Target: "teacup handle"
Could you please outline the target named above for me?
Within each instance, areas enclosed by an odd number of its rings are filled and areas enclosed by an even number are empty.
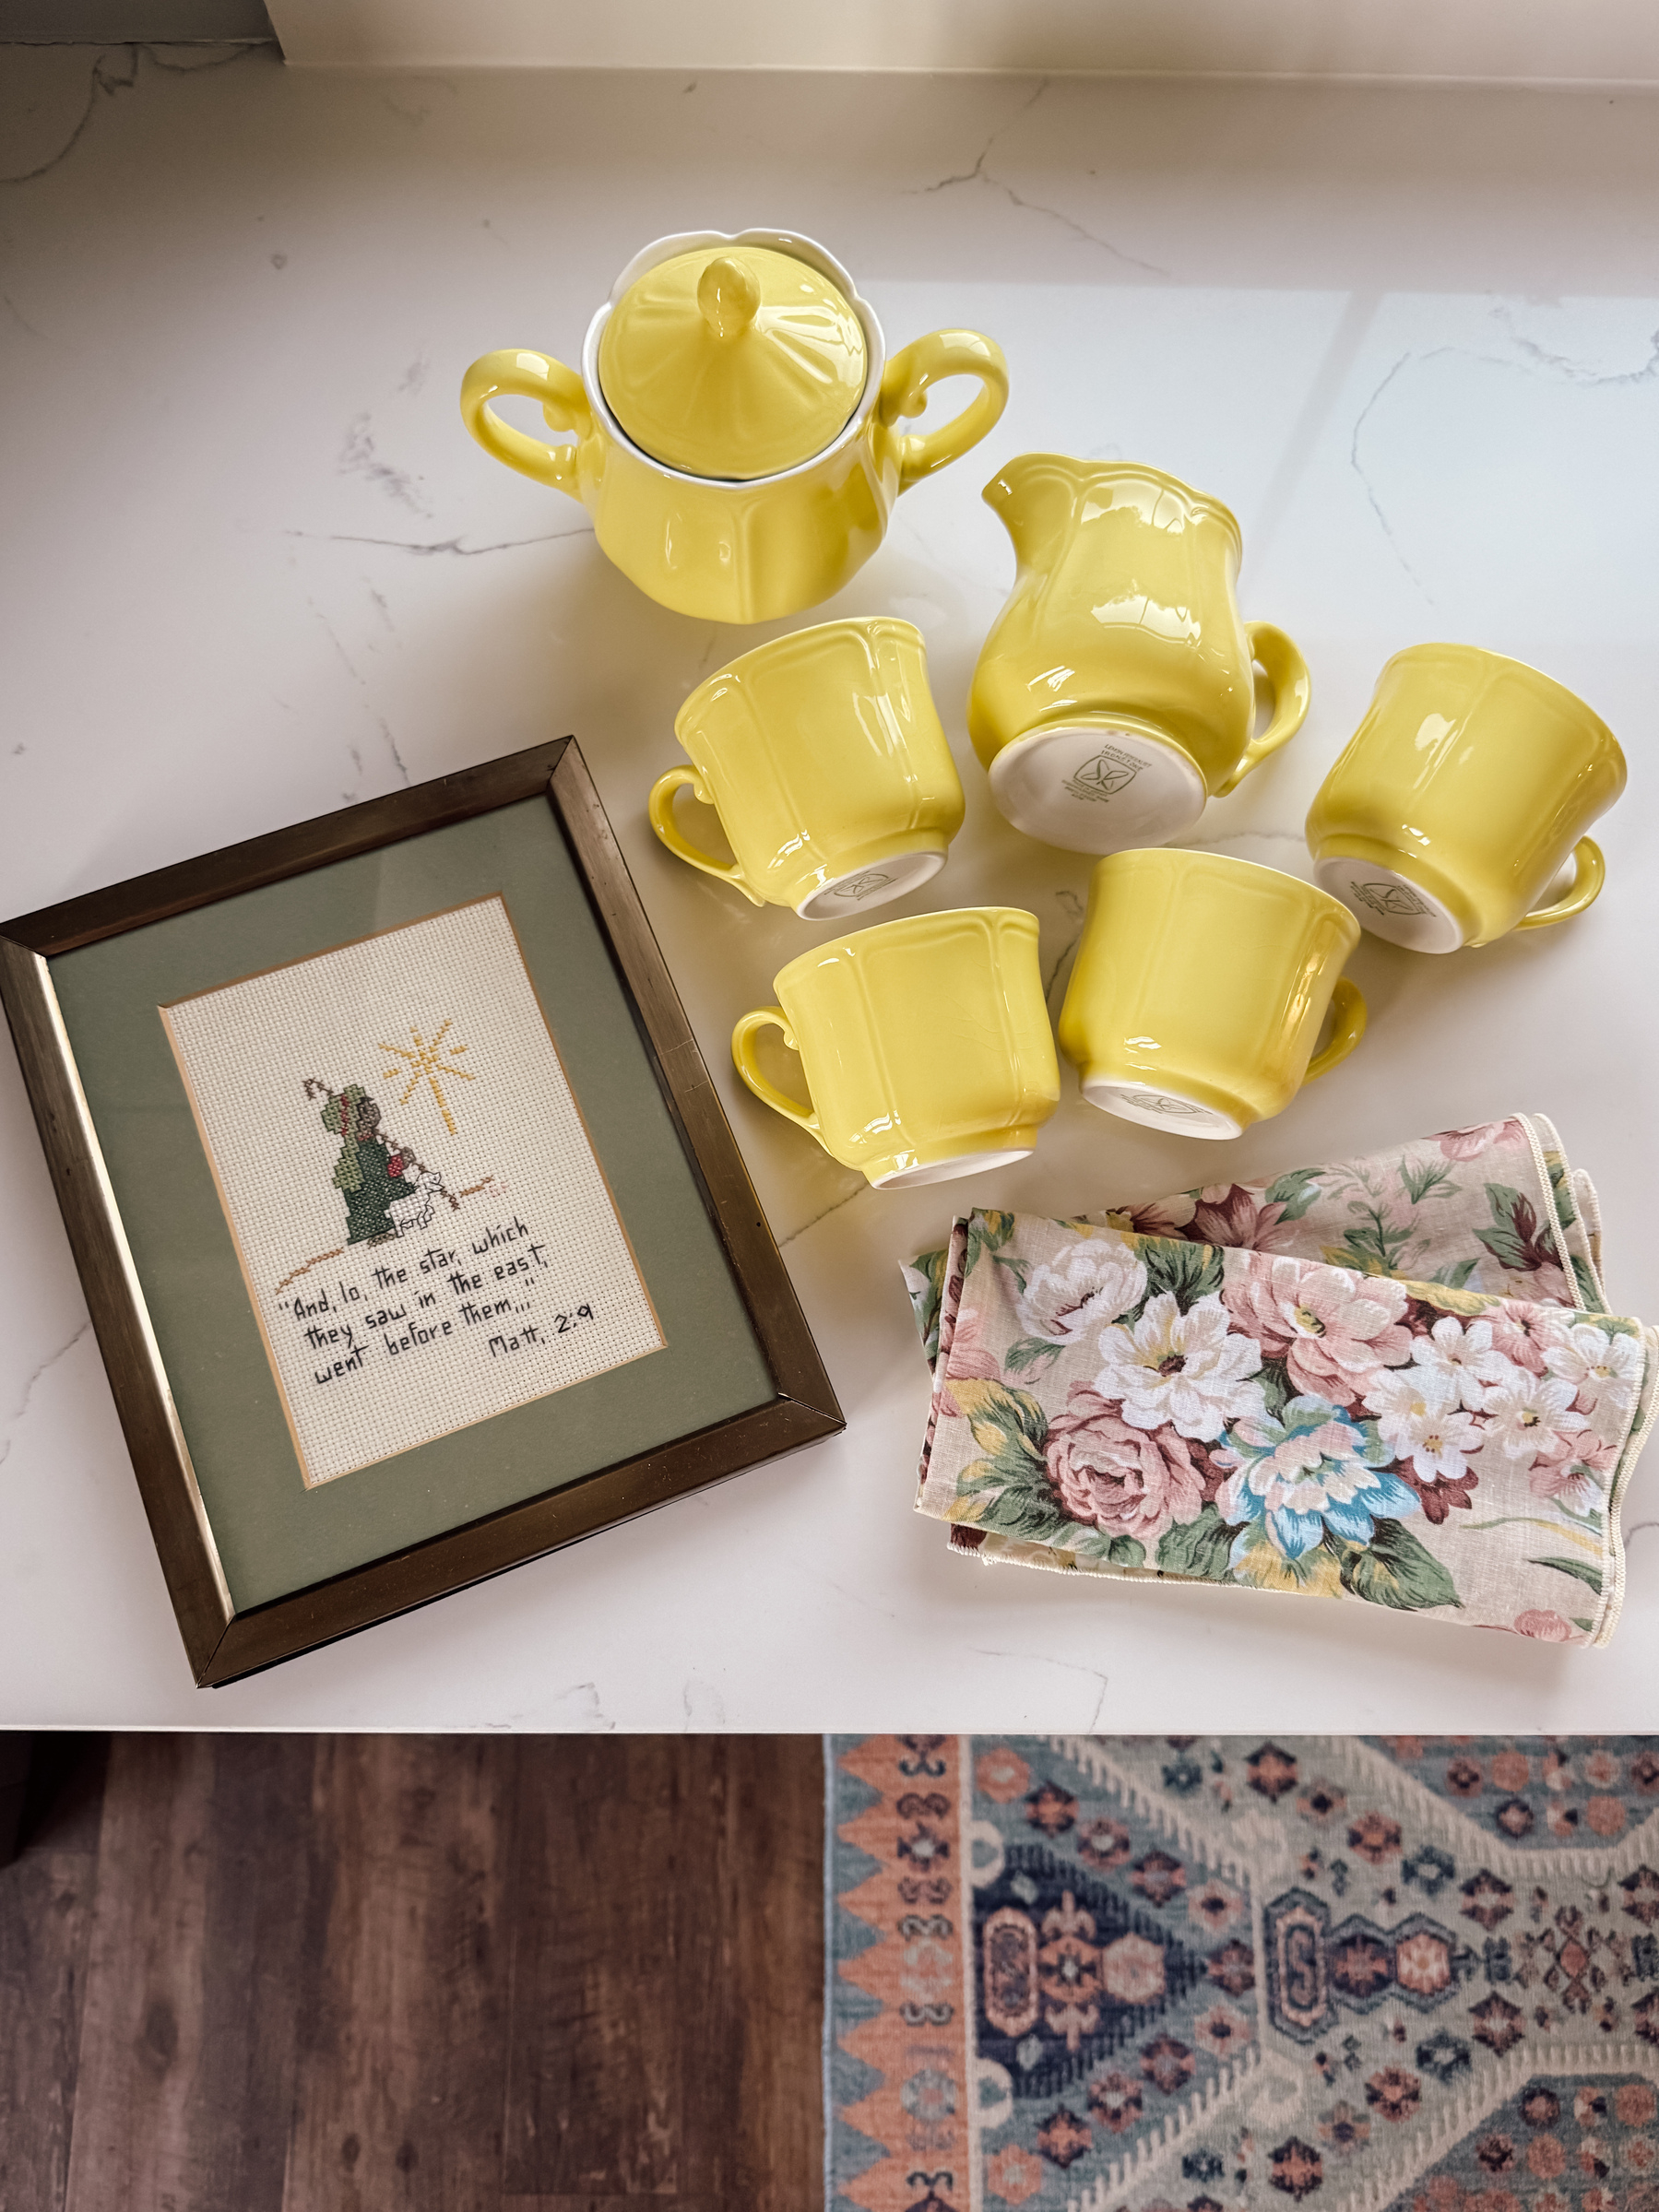
[[[782,1009],[772,1007],[750,1011],[739,1020],[732,1034],[731,1047],[734,1067],[748,1088],[764,1104],[808,1132],[826,1150],[816,1111],[806,1111],[771,1082],[759,1067],[752,1040],[755,1031],[770,1025],[781,1029],[786,1046],[798,1052],[797,1041]]]
[[[981,389],[960,414],[932,432],[905,436],[900,443],[900,492],[965,454],[988,434],[1001,416],[1009,394],[1006,359],[993,340],[968,330],[930,333],[908,344],[890,360],[883,376],[877,409],[879,420],[887,428],[923,412],[930,384],[958,373],[978,376]]]
[[[1592,838],[1580,839],[1574,850],[1576,871],[1572,886],[1559,900],[1523,916],[1515,927],[1522,929],[1550,926],[1584,911],[1596,899],[1606,881],[1606,863],[1600,848]]]
[[[505,349],[486,354],[468,367],[462,383],[460,407],[467,429],[488,453],[514,469],[579,500],[576,457],[577,445],[593,432],[592,415],[580,377],[563,362],[528,349]],[[488,402],[501,395],[528,397],[541,402],[544,419],[551,430],[574,432],[576,444],[553,445],[513,428],[493,412]]]
[[[1274,693],[1274,707],[1267,727],[1248,745],[1237,767],[1211,796],[1220,797],[1231,792],[1262,762],[1289,740],[1301,727],[1310,705],[1310,678],[1302,654],[1286,634],[1270,623],[1259,622],[1245,625],[1252,660],[1261,665],[1267,676]]]
[[[1345,976],[1334,986],[1332,1001],[1332,1031],[1328,1041],[1309,1062],[1303,1082],[1314,1081],[1345,1059],[1365,1035],[1368,1018],[1366,1004],[1358,987]]]
[[[679,765],[665,773],[652,787],[647,803],[649,822],[659,841],[680,859],[717,880],[732,885],[758,907],[765,902],[751,888],[738,863],[723,863],[685,839],[674,818],[674,799],[679,789],[689,784],[696,799],[711,806],[714,802],[695,769]]]

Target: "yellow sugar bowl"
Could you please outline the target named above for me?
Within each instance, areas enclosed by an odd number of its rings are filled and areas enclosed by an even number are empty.
[[[985,907],[940,912],[880,924],[820,946],[788,963],[774,978],[779,1004],[746,1013],[734,1027],[731,1050],[739,1075],[757,1098],[812,1135],[831,1155],[881,1189],[935,1183],[1010,1164],[1027,1155],[1059,1101],[1059,1069],[1039,974],[1037,918],[1024,910]],[[770,1082],[756,1059],[756,1032],[774,1025],[799,1056],[811,1104],[804,1107]]]
[[[1020,831],[1056,846],[1101,854],[1162,843],[1193,830],[1209,798],[1225,795],[1301,728],[1311,696],[1307,668],[1294,643],[1273,625],[1241,621],[1234,591],[1243,547],[1237,521],[1221,503],[1148,466],[1028,453],[1009,463],[982,492],[1013,538],[1018,563],[1014,586],[983,646],[971,685],[967,727],[1000,810]],[[1274,697],[1267,726],[1255,735],[1255,665],[1262,667]]]
[[[969,330],[932,332],[887,359],[882,327],[847,272],[822,246],[797,233],[755,230],[740,233],[690,232],[659,239],[631,261],[589,325],[580,373],[530,349],[498,349],[472,363],[462,383],[461,415],[478,443],[504,464],[579,501],[592,515],[600,549],[634,583],[660,604],[703,621],[750,624],[790,615],[835,595],[879,547],[898,493],[972,448],[997,422],[1007,398],[1007,365],[994,342]],[[976,377],[980,388],[961,414],[927,434],[907,434],[902,424],[924,410],[931,384],[956,374]],[[552,444],[506,424],[490,403],[505,395],[536,399],[551,430],[571,432],[572,443]]]

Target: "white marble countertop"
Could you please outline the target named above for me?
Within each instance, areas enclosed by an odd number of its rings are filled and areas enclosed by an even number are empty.
[[[896,1268],[966,1201],[1067,1212],[1356,1152],[1523,1106],[1548,1112],[1603,1192],[1614,1303],[1659,1319],[1653,951],[1659,911],[1653,635],[1659,550],[1659,106],[1641,96],[1281,89],[1017,78],[307,77],[268,53],[0,53],[0,240],[1,911],[16,913],[573,729],[582,741],[849,1416],[840,1439],[213,1696],[190,1682],[13,1056],[0,1053],[0,1722],[227,1726],[1615,1730],[1652,1722],[1659,1665],[1659,1476],[1644,1469],[1627,1511],[1630,1594],[1612,1648],[1581,1653],[1340,1607],[978,1570],[908,1509],[928,1390]],[[849,265],[896,344],[943,323],[990,332],[1011,360],[1009,412],[980,451],[905,498],[885,547],[827,613],[891,610],[918,623],[969,800],[948,871],[897,911],[993,900],[1033,909],[1059,1006],[1088,863],[1025,842],[996,814],[963,730],[968,673],[1013,573],[1009,545],[977,492],[1000,462],[1032,446],[1148,459],[1226,499],[1244,526],[1243,611],[1289,629],[1312,665],[1315,705],[1304,735],[1203,823],[1197,842],[1305,871],[1300,821],[1389,653],[1420,638],[1466,638],[1538,663],[1587,697],[1625,742],[1632,783],[1603,831],[1611,886],[1582,921],[1442,962],[1362,944],[1372,1034],[1337,1073],[1226,1152],[1110,1121],[1068,1092],[1036,1155],[1013,1171],[941,1189],[874,1194],[740,1091],[724,1040],[812,928],[750,909],[659,851],[643,812],[681,699],[736,639],[647,603],[603,561],[581,511],[489,462],[462,432],[455,391],[475,353],[514,342],[575,356],[590,313],[636,247],[666,231],[763,223],[804,229]]]

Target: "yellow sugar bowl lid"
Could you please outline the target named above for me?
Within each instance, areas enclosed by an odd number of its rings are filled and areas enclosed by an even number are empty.
[[[868,373],[867,343],[860,318],[827,274],[786,252],[736,242],[677,254],[646,270],[626,291],[606,321],[598,349],[599,381],[605,401],[628,438],[653,458],[682,472],[705,478],[746,480],[779,473],[810,459],[835,440],[859,405]]]

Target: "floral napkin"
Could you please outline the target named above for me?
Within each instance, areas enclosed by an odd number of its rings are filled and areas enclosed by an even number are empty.
[[[1659,1334],[1606,1309],[1596,1195],[1543,1117],[1518,1116],[1414,1141],[1386,1153],[1072,1220],[979,1211],[956,1222],[949,1246],[905,1271],[935,1378],[918,1508],[951,1523],[951,1544],[982,1559],[1114,1576],[1208,1581],[1349,1599],[1560,1642],[1605,1644],[1615,1626],[1625,1579],[1618,1510],[1659,1398]]]

